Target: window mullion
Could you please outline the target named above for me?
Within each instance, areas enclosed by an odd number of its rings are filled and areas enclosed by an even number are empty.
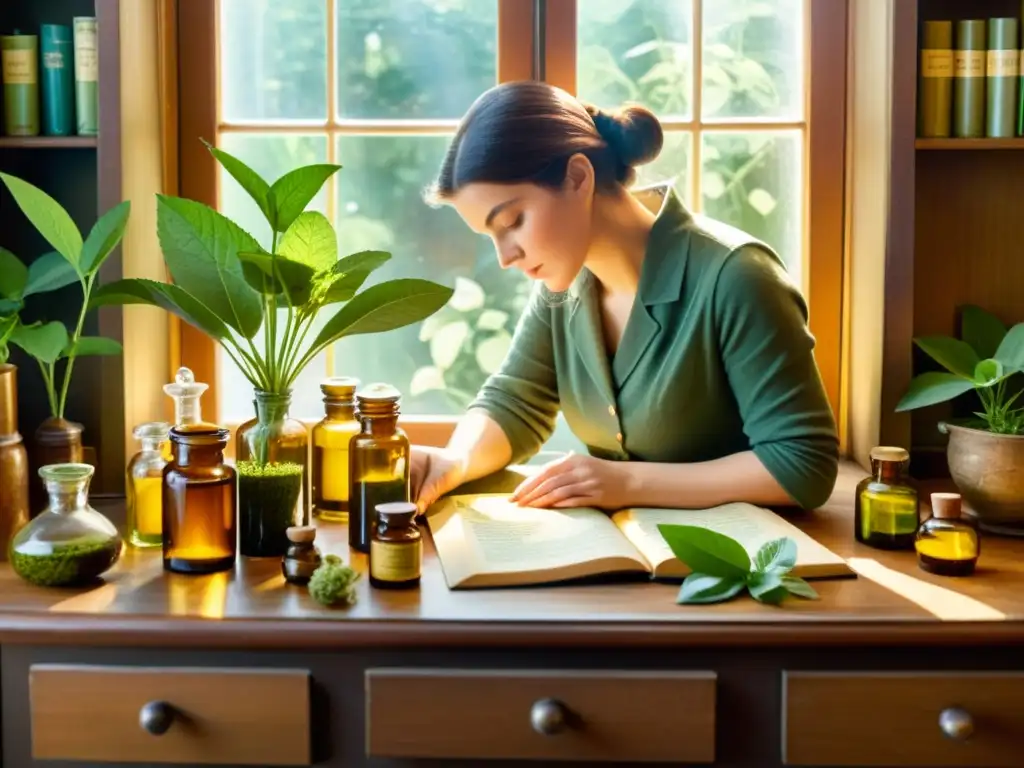
[[[498,4],[497,79],[499,83],[511,81],[532,79],[535,75],[534,70],[535,48],[535,26],[537,19],[535,0],[497,0]]]
[[[695,212],[703,209],[701,198],[701,154],[702,138],[700,125],[702,110],[702,44],[703,40],[702,23],[702,0],[692,0],[691,39],[691,59],[692,63],[691,80],[691,105],[693,128],[690,135],[690,205]]]

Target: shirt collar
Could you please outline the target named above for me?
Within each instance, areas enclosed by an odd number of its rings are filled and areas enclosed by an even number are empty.
[[[638,298],[646,305],[672,302],[678,300],[681,294],[690,241],[687,232],[693,221],[691,214],[679,197],[671,182],[632,191],[633,195],[643,204],[656,213],[656,218],[649,235],[638,288]]]

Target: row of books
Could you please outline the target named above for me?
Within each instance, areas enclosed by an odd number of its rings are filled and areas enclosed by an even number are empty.
[[[56,24],[41,24],[37,35],[14,30],[12,34],[0,36],[0,82],[3,88],[4,133],[9,136],[95,136],[98,132],[98,33],[96,17],[73,17],[72,25]]]

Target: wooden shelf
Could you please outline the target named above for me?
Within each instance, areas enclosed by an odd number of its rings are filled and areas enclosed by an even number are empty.
[[[35,137],[22,137],[0,136],[0,148],[16,148],[33,149],[56,148],[96,148],[99,140],[94,136],[78,136],[56,137],[39,136]]]
[[[914,144],[918,150],[1003,150],[1024,149],[1024,137],[1014,137],[1012,138],[980,138],[976,139],[956,138],[917,138]]]

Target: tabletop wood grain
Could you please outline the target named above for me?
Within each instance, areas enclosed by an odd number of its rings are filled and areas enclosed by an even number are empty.
[[[1024,643],[1024,540],[984,536],[977,574],[967,578],[943,578],[919,570],[913,552],[884,552],[856,543],[852,531],[854,486],[864,473],[854,464],[844,464],[831,502],[814,512],[785,512],[787,518],[850,562],[858,577],[814,581],[821,600],[788,600],[778,607],[760,604],[746,596],[715,605],[683,606],[674,603],[678,585],[642,581],[478,590],[449,590],[426,531],[422,587],[411,592],[372,590],[366,577],[366,556],[348,550],[345,526],[321,523],[316,540],[323,553],[337,553],[363,573],[354,606],[322,608],[303,589],[284,583],[278,559],[240,559],[233,572],[203,576],[180,575],[163,572],[160,551],[127,548],[120,562],[94,587],[69,589],[39,588],[20,580],[7,564],[0,564],[0,642],[29,643],[267,648],[271,647],[532,646],[552,647],[798,645]],[[463,490],[503,487],[510,481],[507,475]],[[928,512],[925,492],[921,512]]]

